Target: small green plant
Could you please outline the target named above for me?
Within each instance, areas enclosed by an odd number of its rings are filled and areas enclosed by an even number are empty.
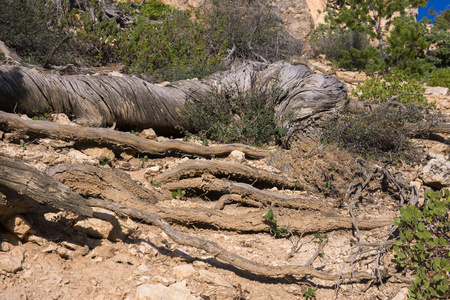
[[[22,150],[26,150],[27,149],[25,141],[22,139],[21,138],[19,142],[20,144],[20,146],[24,149]]]
[[[263,219],[264,218],[266,223],[270,226],[270,231],[272,235],[276,238],[286,237],[289,233],[288,229],[283,227],[284,228],[279,228],[277,225],[277,221],[278,220],[274,219],[274,214],[272,209],[270,209],[266,215],[263,215]]]
[[[429,105],[425,97],[419,94],[425,93],[425,89],[420,82],[409,77],[402,73],[398,73],[389,76],[381,77],[375,77],[366,79],[364,83],[359,85],[349,93],[350,95],[361,101],[367,101],[375,103],[383,103],[389,100],[391,97],[399,95],[403,93],[414,93],[420,95],[413,95],[407,94],[399,96],[396,100],[407,106],[412,103],[424,107]]]
[[[109,157],[102,157],[100,160],[100,162],[101,166],[105,166],[109,164],[111,162],[111,158]]]
[[[315,243],[320,244],[324,241],[328,241],[328,237],[327,234],[325,234],[315,233],[314,236],[317,240],[316,242],[315,240]]]
[[[144,162],[148,162],[148,157],[146,154],[145,156],[140,158],[140,160]]]
[[[308,288],[307,291],[304,292],[303,296],[307,299],[311,299],[316,298],[315,295],[316,289]]]
[[[448,216],[450,212],[450,194],[449,190],[445,189],[436,193],[430,189],[426,193],[426,204],[420,209],[412,205],[405,208],[401,208],[401,216],[394,218],[395,223],[398,227],[399,239],[394,242],[393,248],[398,266],[406,271],[408,270],[412,271],[414,280],[409,287],[410,293],[409,299],[436,299],[444,298],[450,294],[450,289],[448,284],[450,272],[450,252],[449,248],[450,234],[450,220]]]
[[[182,190],[180,189],[176,190],[178,191],[174,191],[170,194],[175,198],[180,198],[184,197],[184,194]]]
[[[132,130],[131,129],[131,133],[137,136],[139,135],[139,132]]]
[[[438,69],[434,71],[430,74],[430,80],[428,83],[429,86],[437,86],[450,88],[450,66],[446,68]]]
[[[158,188],[160,187],[160,185],[156,183],[152,182],[151,181],[151,186]]]

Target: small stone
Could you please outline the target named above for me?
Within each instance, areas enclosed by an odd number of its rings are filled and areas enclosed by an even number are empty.
[[[24,261],[25,257],[24,252],[25,254],[25,250],[23,248],[19,247],[16,247],[10,251],[10,255],[17,258],[22,262]]]
[[[66,115],[63,113],[53,113],[48,117],[48,121],[49,120],[56,123],[68,125],[74,126],[78,126],[79,125],[72,122],[71,122],[67,115]]]
[[[89,156],[77,150],[72,150],[66,155],[69,157],[77,161],[78,162],[82,163],[86,162],[87,163],[94,164],[98,165],[98,161],[97,161],[93,159]]]
[[[113,151],[107,148],[101,147],[92,147],[94,148],[90,148],[82,149],[81,152],[91,157],[98,158],[102,157],[106,157],[112,160],[113,159],[115,158],[115,155]]]
[[[138,136],[144,138],[151,140],[156,140],[157,138],[157,136],[154,130],[150,128],[151,129],[146,129],[141,132]]]
[[[439,158],[437,159],[433,159],[429,161],[422,171],[421,178],[424,184],[433,188],[440,189],[443,187],[450,187],[450,161],[448,161],[443,158]]]
[[[220,285],[226,287],[232,288],[232,285],[221,277],[220,275],[216,274],[213,273],[206,270],[200,270],[199,273],[199,278],[205,282],[211,284]]]
[[[108,238],[108,237],[110,233],[113,229],[113,225],[109,222],[102,220],[94,218],[88,218],[88,219],[80,221],[75,224],[74,229],[83,233],[86,233],[89,237],[94,238],[104,239]]]
[[[22,240],[26,237],[26,235],[30,232],[31,228],[30,224],[21,216],[19,215],[15,215],[5,221],[2,221],[2,224],[12,233]]]
[[[409,291],[408,287],[404,287],[397,293],[398,294],[391,299],[393,300],[404,300],[408,299]]]
[[[48,253],[53,252],[57,250],[58,246],[54,244],[52,244],[50,245],[40,252],[44,253]]]
[[[245,160],[245,153],[241,151],[235,150],[234,150],[229,154],[228,158],[235,161],[240,162],[241,162]]]
[[[142,273],[149,272],[150,270],[147,265],[143,264],[141,265],[137,268],[138,271]]]
[[[145,174],[150,176],[154,176],[159,174],[161,169],[161,166],[157,165],[155,166],[150,167],[145,170]]]
[[[177,284],[179,285],[174,284],[168,287],[165,286],[160,283],[155,284],[143,284],[138,287],[136,293],[136,300],[148,300],[152,299],[157,300],[170,300],[179,299],[188,300],[192,300],[196,299],[185,286],[187,284]]]
[[[0,251],[8,252],[9,251],[12,249],[13,249],[13,245],[11,243],[4,241],[3,240],[0,244]]]
[[[194,274],[196,271],[194,267],[190,264],[187,264],[183,265],[177,266],[173,268],[174,273],[177,278],[187,278]]]
[[[22,261],[20,258],[12,256],[12,255],[4,253],[0,253],[0,273],[6,272],[7,273],[14,273],[21,269],[22,269]]]
[[[427,87],[425,93],[430,93],[437,96],[447,96],[449,92],[449,88],[443,87]]]
[[[32,270],[28,270],[24,272],[22,276],[23,278],[27,279],[31,278],[32,274],[33,276],[33,272]]]

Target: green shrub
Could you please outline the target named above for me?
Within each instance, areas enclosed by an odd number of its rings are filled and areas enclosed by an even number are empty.
[[[437,86],[450,88],[450,67],[442,69],[438,69],[434,71],[430,74],[430,80],[428,83],[429,86]]]
[[[43,63],[46,57],[56,43],[63,38],[63,33],[58,30],[58,22],[56,8],[52,1],[28,0],[0,0],[0,40],[4,41],[7,46],[15,50],[20,57],[29,62],[37,64]]]
[[[426,37],[433,46],[434,49],[429,51],[427,58],[427,60],[434,64],[435,68],[443,68],[450,67],[450,9],[447,8],[434,18],[434,22],[429,33]]]
[[[350,95],[361,101],[369,101],[375,103],[383,103],[389,100],[393,96],[399,95],[403,93],[414,93],[421,94],[425,92],[425,88],[423,88],[420,82],[411,78],[410,78],[403,74],[395,74],[383,77],[375,77],[366,79],[364,83],[359,85],[349,93]],[[414,103],[420,106],[427,106],[428,104],[426,98],[422,95],[402,95],[395,100],[407,105]]]
[[[411,104],[405,108],[401,106],[389,104],[382,104],[371,111],[354,114],[350,112],[344,111],[332,117],[325,122],[322,139],[326,143],[333,143],[352,152],[367,156],[384,157],[388,155],[396,157],[404,157],[408,159],[415,159],[415,154],[414,147],[408,137],[409,132],[403,129],[406,122],[418,122],[423,118],[419,109],[415,106]]]
[[[366,35],[359,32],[346,29],[339,27],[333,29],[328,25],[320,24],[313,32],[310,36],[310,40],[309,40],[313,53],[314,57],[316,57],[320,54],[324,54],[328,60],[332,61],[342,67],[356,67],[362,69],[364,69],[369,62],[367,59],[363,60],[355,61],[352,58],[348,59],[348,53],[350,53],[351,49],[362,50],[370,47],[369,41]]]
[[[396,260],[399,266],[403,269],[412,270],[414,279],[409,288],[410,293],[408,299],[445,299],[450,293],[449,282],[450,268],[450,253],[449,249],[450,233],[450,221],[448,217],[450,210],[450,191],[446,189],[436,193],[430,190],[426,194],[426,204],[420,209],[412,205],[405,208],[401,208],[401,216],[394,218],[395,223],[398,227],[399,239],[395,241],[393,249],[396,254]]]
[[[302,45],[300,41],[292,37],[285,28],[283,22],[276,12],[272,3],[267,0],[246,1],[228,0],[211,0],[210,5],[205,5],[198,15],[206,28],[205,35],[207,39],[210,50],[213,53],[220,55],[228,55],[228,51],[234,51],[231,57],[250,59],[261,61],[276,61],[292,54],[299,55],[302,49]]]
[[[200,139],[209,138],[223,143],[238,142],[256,145],[278,140],[284,135],[285,131],[279,128],[275,116],[275,107],[282,91],[268,84],[257,83],[255,79],[252,79],[250,89],[243,91],[236,86],[227,86],[220,89],[214,88],[203,97],[196,99],[192,97],[188,98],[186,102],[186,110],[193,128],[197,129]]]

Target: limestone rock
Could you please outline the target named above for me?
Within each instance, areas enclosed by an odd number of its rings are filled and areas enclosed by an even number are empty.
[[[71,122],[67,115],[63,113],[52,113],[48,118],[49,120],[56,123],[68,125],[74,126],[78,126],[79,125],[72,122]]]
[[[229,158],[234,161],[239,162],[241,162],[245,160],[245,153],[241,151],[235,150],[234,150],[229,154],[228,158]]]
[[[404,300],[408,299],[409,291],[408,287],[404,287],[397,293],[398,294],[391,299],[393,300]]]
[[[450,162],[442,158],[436,158],[438,159],[433,159],[429,161],[427,165],[422,170],[421,178],[424,184],[433,187],[439,189],[443,187],[450,187]]]
[[[85,233],[90,237],[95,238],[104,239],[108,238],[108,237],[110,233],[113,229],[113,225],[109,222],[103,220],[92,218],[88,218],[90,219],[83,220],[76,223],[74,227],[75,230]]]
[[[449,93],[449,88],[443,87],[427,87],[425,93],[430,93],[437,96],[447,96]]]
[[[152,166],[146,169],[145,174],[149,176],[154,176],[159,174],[161,169],[161,166],[157,165],[156,166]]]
[[[0,253],[0,273],[5,273],[3,272],[10,273],[14,273],[21,269],[22,269],[22,260],[19,258],[6,253]]]
[[[1,220],[2,224],[12,233],[21,239],[24,239],[31,230],[31,226],[30,225],[22,216],[18,215],[15,215],[6,220]]]
[[[154,130],[150,128],[151,129],[146,129],[141,132],[138,136],[144,138],[152,140],[156,140],[157,138],[157,136]]]
[[[111,150],[107,148],[93,147],[94,148],[90,148],[82,149],[81,152],[91,157],[97,158],[102,157],[107,157],[111,159],[113,159],[115,156],[114,152]]]
[[[98,164],[98,161],[97,161],[93,159],[89,156],[85,154],[80,151],[76,150],[72,150],[66,155],[69,157],[70,157],[79,163],[83,163]]]
[[[210,272],[206,270],[200,270],[199,273],[199,278],[205,282],[211,284],[213,284],[223,286],[225,287],[232,288],[232,285],[221,277],[220,275]]]
[[[196,271],[192,265],[190,264],[186,264],[178,266],[177,266],[173,268],[174,273],[177,278],[187,278],[193,275]]]
[[[187,288],[185,283],[175,283],[168,287],[165,286],[160,283],[156,284],[145,284],[141,285],[137,288],[136,295],[136,299],[141,300],[193,300],[198,298],[193,296]]]

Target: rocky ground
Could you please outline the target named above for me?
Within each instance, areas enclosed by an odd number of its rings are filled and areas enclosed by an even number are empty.
[[[5,204],[7,200],[5,195],[0,199],[0,224],[0,299],[270,299],[304,299],[309,288],[317,290],[313,295],[319,299],[406,299],[407,283],[393,277],[388,279],[384,287],[371,280],[362,282],[345,280],[337,287],[336,282],[317,279],[311,276],[296,278],[292,276],[274,277],[259,275],[222,262],[203,250],[174,243],[159,227],[146,224],[136,219],[118,217],[114,213],[98,209],[104,218],[81,219],[71,212],[49,212],[45,214],[7,214]],[[314,235],[313,221],[308,230],[276,239],[267,229],[260,232],[232,231],[210,225],[172,224],[177,231],[214,242],[226,249],[255,262],[273,266],[306,264],[320,247],[319,255],[310,263],[314,268],[332,273],[360,270],[375,274],[377,249],[366,254],[355,256],[354,231],[346,229],[334,230]],[[1,135],[0,152],[20,159],[49,174],[55,174],[55,169],[63,165],[90,166],[107,170],[120,170],[128,174],[139,186],[161,196],[158,207],[176,209],[181,208],[214,209],[217,199],[213,194],[195,195],[186,189],[173,195],[154,181],[157,176],[173,169],[180,164],[198,158],[182,155],[151,157],[117,155],[108,148],[82,147],[76,143],[42,138],[28,141],[10,142],[7,135]],[[304,185],[302,189],[295,190],[270,189],[285,194],[313,198],[343,217],[349,215],[349,203],[343,201],[345,192],[352,184],[362,181],[364,177],[361,167],[353,157],[340,150],[319,145],[308,152],[274,149],[270,157],[253,161],[239,152],[234,152],[225,158],[216,160],[236,162],[301,181]],[[419,187],[422,202],[425,189],[429,186],[450,186],[449,136],[434,140],[413,140],[426,155],[422,165],[401,163],[387,168],[393,173],[401,172],[403,182]],[[388,190],[382,190],[380,182],[375,180],[366,191],[362,200],[355,205],[354,212],[359,219],[398,216],[400,204],[397,196]],[[362,242],[381,242],[388,238],[391,227],[385,226],[369,230],[361,230]],[[262,208],[230,203],[221,211],[239,220],[244,214],[258,211]],[[443,89],[430,89],[434,94],[429,96],[444,113],[448,113],[449,95]],[[393,269],[393,254],[390,252],[382,257],[383,268]],[[108,190],[98,185],[97,197],[108,194]],[[278,208],[277,215],[290,214],[290,209]],[[152,136],[151,131],[145,138],[164,140],[168,138]],[[126,191],[117,189],[114,196],[126,195]],[[60,117],[54,121],[66,122]],[[261,207],[268,211],[271,207]]]

